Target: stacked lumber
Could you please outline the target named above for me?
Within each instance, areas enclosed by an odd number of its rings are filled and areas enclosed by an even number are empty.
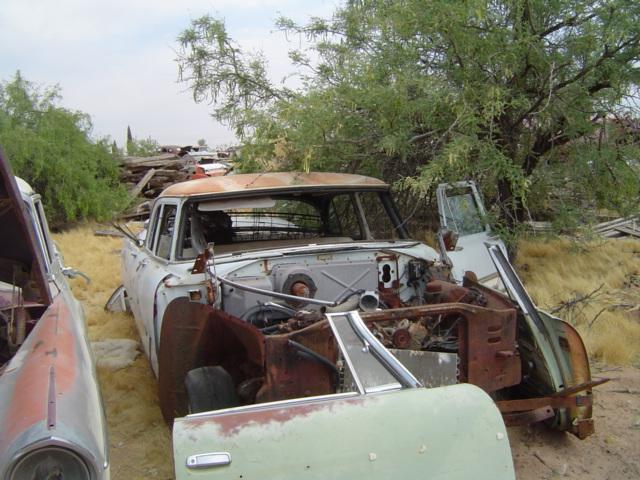
[[[594,231],[604,237],[609,238],[616,238],[630,236],[640,238],[640,215],[635,215],[628,217],[620,218],[595,225]]]
[[[170,153],[166,153],[150,157],[124,157],[121,166],[121,173],[120,178],[122,182],[126,184],[132,198],[141,195],[146,198],[151,199],[157,197],[161,191],[168,186],[188,179],[188,174],[185,168],[188,162],[194,160],[188,155],[179,156]]]
[[[524,222],[524,225],[535,234],[539,234],[548,233],[553,231],[552,223],[548,221],[539,221],[529,220]]]

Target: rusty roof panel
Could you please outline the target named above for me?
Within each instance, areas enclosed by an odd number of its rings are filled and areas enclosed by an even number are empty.
[[[261,190],[280,189],[290,187],[304,189],[316,187],[323,188],[371,188],[385,190],[389,188],[387,184],[378,179],[361,175],[318,172],[305,173],[293,172],[281,172],[279,173],[243,174],[205,178],[178,183],[166,188],[159,196],[164,197],[176,197],[245,191],[250,190]]]

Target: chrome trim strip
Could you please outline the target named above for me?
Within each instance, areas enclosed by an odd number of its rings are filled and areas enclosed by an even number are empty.
[[[376,357],[380,361],[387,367],[396,379],[400,381],[405,388],[418,388],[423,386],[399,360],[388,351],[366,326],[357,311],[352,311],[348,313],[349,321],[355,331]]]
[[[48,389],[47,412],[47,428],[51,429],[56,427],[56,400],[55,377],[55,370],[53,365],[51,365],[49,371],[49,384]]]
[[[188,415],[182,418],[190,419],[208,417],[215,417],[244,412],[260,411],[280,407],[287,407],[312,403],[329,400],[337,400],[351,398],[360,395],[356,392],[346,392],[344,393],[332,394],[309,397],[285,400],[243,406],[206,412],[201,412]]]
[[[399,383],[393,383],[389,384],[381,385],[375,387],[367,388],[366,391],[367,394],[372,394],[385,392],[390,391],[400,390],[403,386]]]
[[[364,394],[365,390],[363,385],[352,362],[350,357],[347,353],[347,351],[343,341],[338,332],[334,322],[335,322],[334,318],[340,317],[344,317],[348,319],[346,313],[336,313],[332,314],[327,314],[325,315],[329,323],[339,347],[356,384],[357,389],[360,394]]]
[[[485,243],[494,264],[507,290],[514,298],[524,313],[528,315],[549,344],[553,353],[555,361],[560,371],[563,378],[571,378],[571,373],[566,371],[564,364],[559,357],[559,353],[554,346],[557,342],[552,339],[552,336],[544,322],[543,322],[533,301],[526,290],[522,282],[500,248],[496,245]]]

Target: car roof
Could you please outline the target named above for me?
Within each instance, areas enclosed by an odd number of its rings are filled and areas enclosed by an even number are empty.
[[[278,173],[240,174],[205,178],[178,183],[168,187],[161,193],[159,197],[180,197],[205,195],[218,193],[223,194],[246,192],[272,191],[277,190],[296,191],[304,191],[316,189],[325,190],[329,189],[360,190],[358,189],[383,191],[390,189],[387,184],[376,178],[352,174],[317,172],[304,173],[296,172],[276,172]]]

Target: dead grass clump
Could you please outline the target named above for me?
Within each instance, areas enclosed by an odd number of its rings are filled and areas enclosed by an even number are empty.
[[[636,281],[640,274],[640,240],[606,240],[598,239],[588,242],[579,242],[565,239],[523,240],[519,245],[516,266],[534,301],[542,308],[553,313],[576,326],[583,336],[589,352],[594,357],[613,364],[630,364],[640,360],[640,320],[636,313],[640,296],[640,282]]]
[[[98,373],[107,416],[111,458],[111,473],[113,479],[142,479],[151,478],[168,479],[173,477],[173,471],[170,432],[161,415],[158,402],[156,381],[145,357],[140,355],[129,367],[118,370],[99,368]],[[88,285],[81,277],[70,282],[76,298],[83,303],[90,340],[104,340],[116,338],[139,340],[132,316],[121,313],[117,314],[105,312],[103,308],[110,295],[121,282],[120,261],[121,238],[98,237],[93,234],[94,226],[87,225],[54,236],[67,264],[87,274],[93,280]]]

